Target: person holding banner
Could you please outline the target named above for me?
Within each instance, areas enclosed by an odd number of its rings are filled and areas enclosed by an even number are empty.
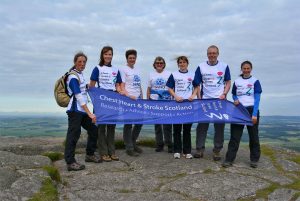
[[[185,100],[193,101],[197,94],[197,89],[193,89],[193,83],[194,73],[188,71],[188,66],[189,62],[187,56],[181,56],[177,58],[177,63],[179,70],[171,74],[166,84],[170,93],[177,102],[182,102]],[[181,156],[182,151],[184,157],[188,159],[192,159],[193,157],[191,153],[191,131],[192,123],[188,124],[173,124],[174,149],[174,158],[178,160]],[[183,140],[181,140],[181,132],[183,129]]]
[[[121,69],[120,69],[122,81],[121,86],[121,94],[122,94],[130,98],[135,100],[144,98],[143,97],[143,95],[141,85],[141,78],[140,71],[134,66],[136,62],[137,55],[137,51],[133,49],[129,49],[131,50],[127,50],[125,54],[127,62],[127,66],[126,66]],[[140,133],[142,126],[142,124],[135,124],[134,126],[131,124],[125,124],[123,130],[123,137],[126,148],[126,153],[130,156],[138,156],[144,151],[136,145],[136,141]]]
[[[149,78],[148,86],[147,91],[147,99],[152,100],[171,100],[171,96],[168,90],[166,85],[167,81],[171,74],[170,72],[165,70],[166,63],[163,57],[159,56],[155,58],[153,65],[155,71],[151,72]],[[169,153],[173,153],[172,139],[172,125],[170,124],[155,124],[155,131],[156,147],[155,151],[160,152],[164,150],[165,143],[168,147],[168,151]]]
[[[74,65],[71,70],[78,75],[72,74],[68,76],[66,84],[68,93],[71,98],[69,103],[67,107],[68,123],[68,129],[66,138],[65,149],[64,155],[67,166],[68,171],[76,171],[85,169],[85,165],[78,163],[75,158],[75,153],[76,145],[80,136],[81,132],[81,126],[87,130],[88,135],[85,160],[87,162],[101,163],[101,159],[97,156],[94,153],[96,149],[97,137],[97,128],[94,123],[96,122],[96,116],[92,113],[90,111],[87,106],[88,101],[87,92],[87,85],[84,78],[82,73],[85,68],[87,57],[84,53],[80,52],[74,56]]]
[[[201,63],[196,70],[194,79],[195,87],[200,88],[201,84],[201,90],[199,90],[198,99],[214,99],[216,98],[221,99],[226,99],[227,94],[230,89],[231,85],[231,80],[230,71],[228,65],[225,63],[218,61],[219,51],[218,47],[214,45],[208,47],[207,52],[208,61]],[[196,152],[194,155],[195,158],[202,158],[205,148],[205,144],[207,133],[209,127],[209,123],[198,123],[196,131]],[[215,133],[214,137],[213,160],[217,161],[221,160],[220,152],[223,147],[224,139],[224,133],[225,123],[215,123],[214,125]]]
[[[113,48],[109,46],[104,46],[101,51],[99,64],[93,69],[90,79],[90,87],[95,87],[97,82],[98,87],[107,90],[116,92],[120,91],[120,85],[122,81],[119,70],[111,64],[113,56]],[[103,161],[109,162],[113,160],[118,162],[119,158],[115,153],[115,130],[116,124],[99,124],[98,127],[98,147],[100,156]]]
[[[256,168],[260,157],[260,146],[258,133],[259,117],[259,108],[260,98],[262,91],[260,83],[256,78],[251,75],[252,67],[252,63],[249,61],[244,61],[241,65],[241,69],[242,73],[239,78],[236,79],[233,85],[232,92],[234,103],[236,105],[242,104],[247,109],[249,113],[252,117],[253,126],[247,126],[248,133],[249,137],[250,159],[250,165],[252,168]],[[231,124],[231,135],[225,160],[222,165],[224,167],[230,167],[235,159],[238,150],[244,127],[244,125],[238,124]]]

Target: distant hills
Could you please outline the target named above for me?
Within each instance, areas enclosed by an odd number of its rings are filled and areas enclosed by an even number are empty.
[[[33,113],[0,113],[0,136],[17,136],[21,137],[48,136],[53,136],[62,137],[66,135],[67,125],[67,116],[59,113],[46,114],[40,113],[39,114]],[[288,148],[300,151],[300,116],[262,116],[259,129],[260,131],[260,138],[262,143],[273,143]],[[141,135],[147,137],[154,137],[154,127],[151,125],[144,125]],[[212,141],[213,126],[211,125],[209,130],[208,139],[208,143]],[[226,125],[225,130],[225,139],[228,140],[230,135],[229,125]],[[242,141],[248,143],[248,136],[245,129]],[[117,125],[117,135],[121,135],[122,131],[122,125]],[[197,124],[194,122],[192,130],[192,137],[195,138],[195,128]]]

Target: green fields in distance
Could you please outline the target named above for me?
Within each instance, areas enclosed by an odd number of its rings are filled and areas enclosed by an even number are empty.
[[[67,130],[67,116],[55,116],[46,114],[44,115],[0,115],[0,136],[34,137],[52,136],[55,137],[65,137]],[[259,130],[260,130],[260,137],[261,143],[270,143],[295,150],[300,151],[300,116],[263,116],[261,118]],[[154,125],[144,125],[140,137],[154,137]],[[211,124],[208,132],[207,143],[211,145],[213,137],[213,125]],[[228,123],[225,128],[225,140],[228,140],[230,136],[230,126]],[[195,144],[195,129],[198,124],[194,123],[192,129],[192,143]],[[119,138],[122,134],[122,125],[117,125],[116,134]],[[244,130],[244,134],[242,140],[243,143],[248,143],[248,135],[246,130]],[[228,146],[226,142],[224,146]]]

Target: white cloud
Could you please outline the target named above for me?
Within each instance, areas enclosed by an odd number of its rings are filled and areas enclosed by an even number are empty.
[[[220,47],[220,59],[228,63],[231,69],[232,79],[238,77],[241,61],[250,60],[254,65],[253,74],[261,80],[264,92],[262,106],[268,109],[264,114],[273,114],[269,102],[279,97],[285,97],[300,102],[300,97],[295,91],[299,90],[298,66],[300,62],[299,54],[300,50],[299,41],[300,30],[299,11],[300,6],[297,0],[255,1],[246,0],[240,1],[227,0],[208,2],[192,0],[188,1],[175,0],[153,1],[143,1],[139,0],[129,1],[74,1],[70,0],[58,1],[29,1],[19,0],[2,2],[0,10],[0,24],[2,28],[0,32],[1,44],[0,80],[4,83],[8,83],[6,87],[1,87],[1,94],[5,94],[7,98],[0,100],[0,104],[26,110],[35,110],[37,106],[23,103],[33,99],[49,100],[49,105],[43,104],[38,110],[53,111],[56,107],[52,97],[52,91],[53,85],[58,76],[65,72],[72,64],[73,54],[82,49],[89,57],[87,68],[85,74],[88,79],[93,66],[97,64],[100,48],[105,45],[110,45],[114,47],[114,64],[118,66],[125,64],[124,52],[127,48],[134,48],[138,50],[138,66],[142,68],[145,83],[149,72],[152,68],[152,62],[155,57],[160,55],[166,58],[168,68],[172,71],[177,68],[174,58],[182,53],[190,57],[190,69],[194,70],[198,63],[206,59],[206,48],[213,43]],[[291,104],[282,98],[282,102],[274,101],[273,108],[286,103]],[[16,94],[21,96],[20,101],[8,101],[16,98]]]

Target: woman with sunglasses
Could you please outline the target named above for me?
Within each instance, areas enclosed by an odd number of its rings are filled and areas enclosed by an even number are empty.
[[[155,71],[151,72],[149,78],[148,86],[147,91],[147,99],[152,100],[171,100],[171,96],[166,85],[167,81],[171,74],[170,72],[165,70],[166,63],[163,57],[159,56],[155,58],[153,65]],[[171,153],[173,152],[172,141],[172,125],[170,124],[155,124],[155,131],[156,147],[155,151],[160,152],[164,150],[164,145],[168,145],[168,152]]]

